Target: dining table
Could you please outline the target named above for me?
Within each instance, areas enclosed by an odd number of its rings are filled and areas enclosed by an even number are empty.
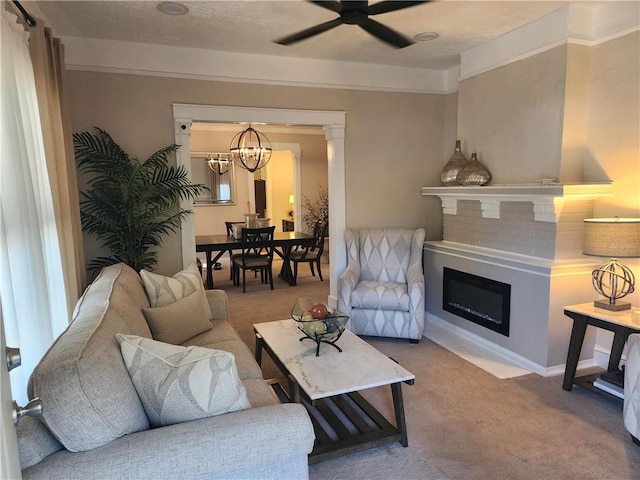
[[[228,251],[241,250],[241,240],[225,234],[220,234],[216,235],[196,235],[196,252],[204,252],[206,256],[206,289],[214,289],[213,272],[213,265]],[[283,261],[279,276],[291,286],[295,286],[296,282],[289,260],[290,253],[296,247],[310,247],[314,245],[315,236],[296,231],[290,232],[275,232],[273,241],[274,247],[274,251]]]

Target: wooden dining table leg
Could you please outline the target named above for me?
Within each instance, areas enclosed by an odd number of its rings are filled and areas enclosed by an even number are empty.
[[[291,286],[296,286],[296,280],[291,269],[289,258],[292,250],[293,246],[283,246],[282,252],[280,252],[276,249],[273,250],[281,257],[283,261],[281,269],[279,274],[279,278],[281,278],[287,282]]]
[[[210,250],[205,251],[206,257],[206,267],[207,275],[206,279],[207,289],[213,289],[213,274],[212,267],[213,269],[212,262],[212,251]]]

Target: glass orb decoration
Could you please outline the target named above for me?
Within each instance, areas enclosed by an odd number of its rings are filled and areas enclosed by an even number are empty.
[[[328,343],[341,352],[342,350],[335,344],[344,331],[346,324],[349,319],[347,315],[335,309],[330,308],[323,303],[310,297],[302,297],[292,306],[291,316],[294,321],[296,321],[301,332],[306,335],[299,340],[311,339],[316,342],[316,356],[319,356],[320,343]]]

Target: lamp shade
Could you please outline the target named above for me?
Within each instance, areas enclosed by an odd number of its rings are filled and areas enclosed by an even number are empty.
[[[583,252],[585,255],[614,258],[629,258],[640,257],[640,218],[619,218],[596,218],[584,220],[584,235]]]

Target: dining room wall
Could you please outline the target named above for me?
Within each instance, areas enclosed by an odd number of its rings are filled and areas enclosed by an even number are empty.
[[[300,148],[300,170],[299,174],[301,191],[306,192],[306,196],[312,199],[316,198],[318,187],[326,188],[328,172],[326,145],[324,134],[269,133],[268,137],[272,146],[283,145],[294,145]],[[224,221],[242,221],[248,211],[247,202],[253,203],[252,185],[255,175],[235,165],[235,176],[236,200],[235,205],[198,205],[194,207],[195,235],[225,234]],[[294,190],[282,186],[294,182],[292,168],[274,157],[263,170],[267,171],[268,207],[267,217],[271,218],[278,232],[282,230],[281,223],[288,207],[288,197]],[[228,152],[231,142],[237,131],[210,131],[193,129],[191,135],[191,151],[196,152]],[[302,211],[302,198],[296,200],[298,208]],[[243,127],[235,126],[239,132]],[[301,224],[297,226],[306,231]],[[269,192],[272,198],[269,203]]]
[[[424,227],[428,238],[441,238],[442,224],[441,208],[438,199],[421,197],[421,186],[438,184],[440,171],[445,162],[443,142],[451,144],[453,140],[444,138],[444,109],[452,102],[445,102],[446,95],[264,85],[73,70],[67,72],[70,113],[73,132],[88,130],[95,126],[106,129],[126,151],[143,158],[175,141],[172,103],[319,110],[346,111],[345,146],[346,222],[349,227],[389,226]],[[159,254],[158,274],[173,274],[182,267],[181,235],[170,235],[164,238]],[[98,240],[85,237],[85,256],[88,261],[103,253]],[[315,189],[315,179],[307,178],[302,184]],[[326,154],[326,140],[317,136],[324,149]]]

